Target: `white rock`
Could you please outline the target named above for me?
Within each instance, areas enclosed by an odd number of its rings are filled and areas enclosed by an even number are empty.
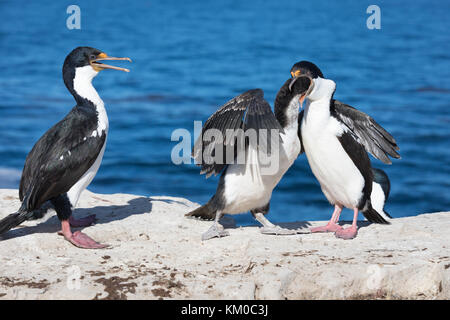
[[[40,221],[29,221],[5,234],[0,242],[0,299],[229,299],[450,299],[450,212],[444,212],[397,219],[389,226],[362,223],[356,239],[347,241],[335,238],[333,234],[301,234],[293,236],[276,236],[262,235],[256,227],[236,227],[232,216],[225,219],[230,232],[229,237],[201,242],[201,235],[212,223],[187,218],[183,216],[198,205],[185,199],[163,196],[147,197],[123,194],[101,195],[85,191],[74,216],[79,217],[95,213],[98,219],[97,224],[82,230],[99,242],[111,244],[111,248],[102,250],[83,250],[75,247],[56,234],[61,226],[52,209]],[[20,205],[17,190],[0,189],[0,219],[16,211]],[[325,223],[316,221],[306,224],[314,226]]]

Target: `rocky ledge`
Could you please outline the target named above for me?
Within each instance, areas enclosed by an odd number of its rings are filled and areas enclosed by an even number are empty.
[[[389,225],[371,225],[361,222],[358,238],[347,241],[335,238],[333,234],[300,234],[292,236],[273,236],[260,234],[258,226],[236,227],[232,217],[226,216],[223,221],[231,233],[229,237],[201,242],[201,235],[212,223],[185,218],[184,214],[199,205],[186,199],[162,196],[147,197],[124,194],[101,195],[85,191],[74,216],[80,217],[90,214],[97,214],[98,223],[82,230],[98,241],[112,245],[109,249],[95,250],[78,249],[58,236],[59,223],[52,209],[41,219],[27,222],[3,235],[0,241],[0,299],[450,299],[450,211],[396,219]],[[0,219],[18,209],[19,203],[17,190],[1,189],[0,194]],[[282,224],[289,228],[307,228],[325,223],[316,221]]]

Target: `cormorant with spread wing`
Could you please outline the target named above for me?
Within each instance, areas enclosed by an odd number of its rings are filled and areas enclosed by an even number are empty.
[[[206,122],[193,150],[193,156],[197,164],[201,165],[201,174],[212,175],[222,174],[215,194],[206,204],[186,215],[215,221],[211,228],[202,236],[202,240],[229,235],[218,222],[224,213],[237,214],[250,211],[257,221],[263,225],[261,232],[267,234],[294,234],[300,231],[284,229],[271,223],[265,216],[268,213],[272,192],[284,174],[293,163],[301,150],[300,143],[297,133],[298,125],[299,106],[308,92],[312,82],[310,77],[304,76],[287,80],[277,94],[273,113],[269,104],[263,97],[263,91],[259,89],[250,90],[232,99],[215,112]]]

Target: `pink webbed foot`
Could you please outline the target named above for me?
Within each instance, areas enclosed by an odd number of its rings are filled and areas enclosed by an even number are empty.
[[[75,228],[82,227],[86,227],[92,225],[96,220],[96,216],[94,215],[90,215],[84,218],[76,219],[72,216],[70,216],[69,220],[70,226],[74,227]]]
[[[339,225],[335,223],[328,223],[327,225],[313,228],[310,229],[311,233],[328,232],[335,232],[339,230],[342,230],[342,227]]]
[[[77,247],[81,248],[90,249],[100,249],[105,248],[110,246],[106,244],[102,244],[94,240],[87,235],[79,231],[66,235],[61,231],[57,233],[60,235],[63,235],[65,239]]]
[[[357,227],[352,226],[344,229],[338,230],[335,232],[335,236],[338,238],[344,239],[346,240],[355,238],[357,234]]]

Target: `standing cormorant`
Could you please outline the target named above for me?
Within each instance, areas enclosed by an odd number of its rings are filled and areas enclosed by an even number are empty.
[[[298,156],[301,147],[297,133],[298,125],[299,106],[310,88],[312,81],[310,77],[304,76],[286,81],[277,94],[273,113],[269,104],[264,98],[264,92],[260,89],[250,90],[234,98],[218,109],[206,122],[193,150],[193,157],[201,167],[201,174],[212,175],[222,174],[215,194],[206,204],[187,214],[189,216],[215,220],[211,228],[202,236],[202,240],[229,235],[218,222],[224,213],[237,214],[250,211],[256,220],[263,225],[261,232],[267,234],[296,234],[298,230],[284,229],[271,223],[265,216],[268,213],[272,192],[282,177]],[[208,134],[214,136],[214,140],[207,138]],[[265,157],[272,160],[265,161],[261,159]]]
[[[333,99],[336,86],[335,82],[324,77],[320,69],[313,63],[306,61],[302,61],[295,64],[291,70],[291,74],[294,79],[306,75],[313,79],[314,87],[307,96],[305,109],[300,113],[298,134],[312,171],[319,182],[322,190],[327,199],[335,208],[331,219],[326,226],[311,229],[311,232],[334,232],[337,237],[345,239],[353,239],[357,234],[357,224],[358,212],[361,211],[369,222],[388,224],[390,216],[382,209],[389,193],[390,184],[387,175],[381,170],[372,168],[367,152],[371,153],[374,157],[387,164],[391,163],[389,156],[400,159],[399,149],[394,138],[369,116],[339,101]],[[337,224],[343,207],[351,208],[354,212],[353,222],[351,227],[344,229]]]
[[[20,183],[19,197],[22,202],[20,209],[15,213],[8,216],[0,221],[0,234],[1,234],[29,219],[33,216],[33,210],[39,209],[45,202],[50,201],[54,207],[62,227],[60,234],[77,247],[86,248],[102,248],[106,246],[95,241],[85,234],[79,231],[72,233],[71,226],[78,227],[91,225],[95,220],[94,215],[78,220],[73,219],[72,212],[81,194],[94,178],[101,163],[105,148],[109,124],[104,104],[92,84],[92,80],[101,70],[111,69],[129,72],[127,69],[100,63],[105,60],[131,60],[127,58],[116,58],[90,47],[77,47],[65,59],[62,71],[64,83],[76,101],[76,105],[63,119],[48,130],[38,141],[27,156]]]

